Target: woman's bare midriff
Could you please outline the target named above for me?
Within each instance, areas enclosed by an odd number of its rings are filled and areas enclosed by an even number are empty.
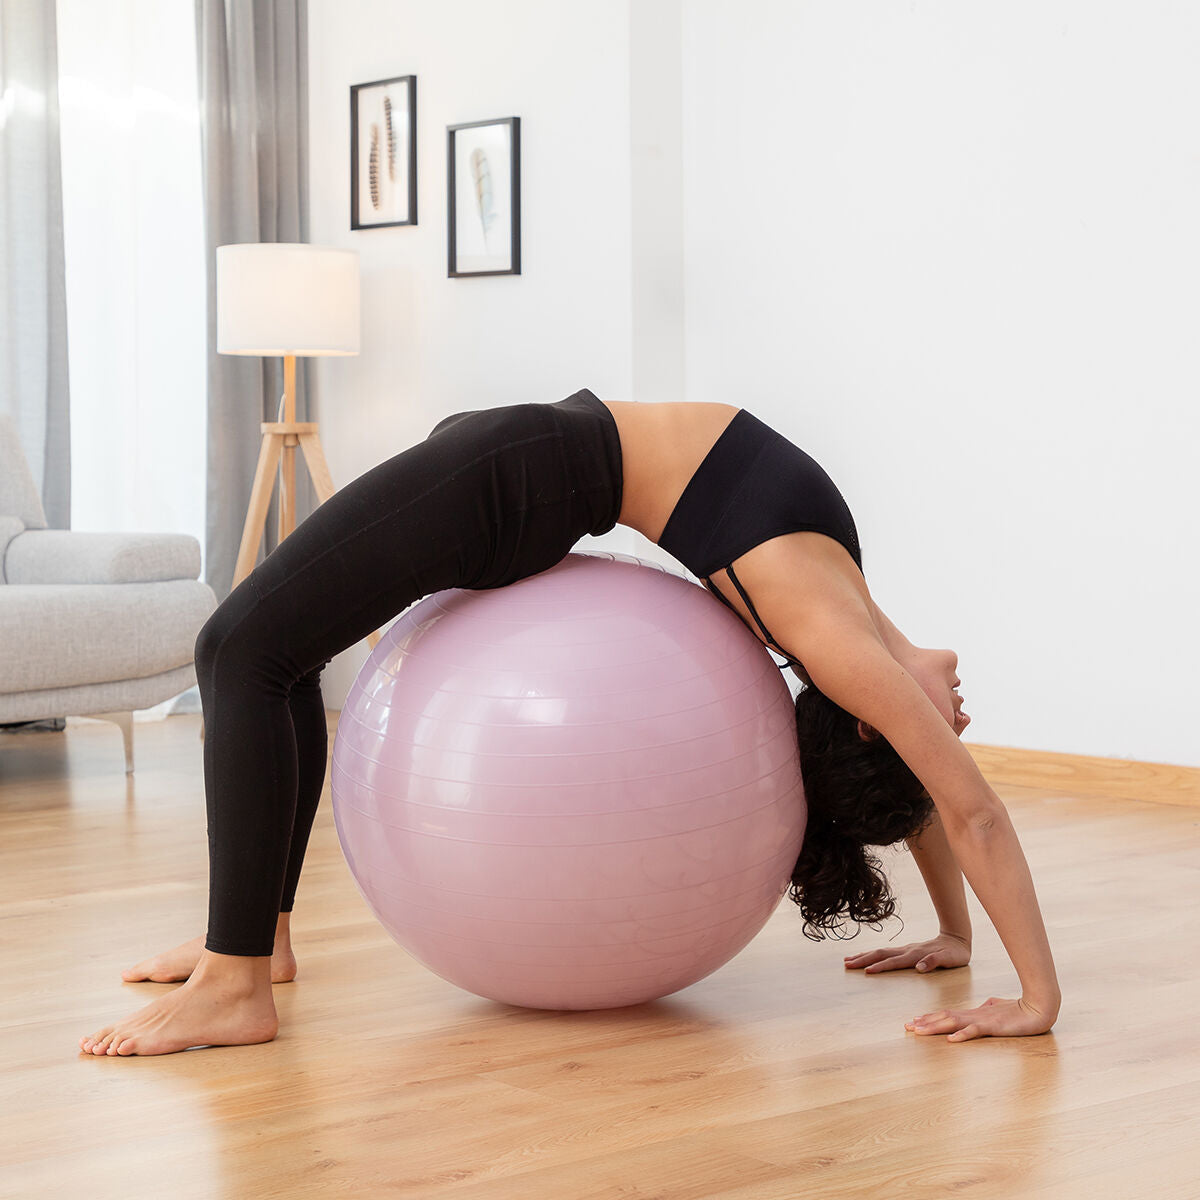
[[[634,529],[657,545],[669,518],[689,481],[739,409],[731,405],[700,403],[649,404],[605,401],[616,422],[621,439],[624,487],[619,523]],[[845,548],[823,533],[801,531],[770,538],[738,558],[734,565],[742,584],[756,600],[756,606],[769,629],[777,614],[782,618],[794,604],[798,580],[803,580],[811,605],[826,604],[840,608],[871,603],[864,579]],[[730,581],[726,568],[713,573],[711,581],[759,640],[764,640],[744,601]],[[778,636],[787,623],[782,619],[773,631]],[[797,672],[807,681],[803,668]]]
[[[711,403],[646,403],[605,401],[618,427],[622,449],[623,495],[619,523],[632,528],[657,545],[672,511],[694,473],[739,410],[735,406]]]

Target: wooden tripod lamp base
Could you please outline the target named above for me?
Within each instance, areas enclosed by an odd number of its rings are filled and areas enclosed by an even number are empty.
[[[295,356],[289,354],[285,359],[285,420],[281,422],[265,422],[261,423],[262,441],[233,579],[233,587],[237,586],[253,569],[265,528],[277,471],[282,463],[278,532],[280,543],[295,530],[296,523],[296,490],[295,457],[297,447],[302,453],[320,503],[330,499],[335,490],[320,440],[317,423],[295,422]],[[380,634],[377,629],[366,638],[372,650],[379,640]]]

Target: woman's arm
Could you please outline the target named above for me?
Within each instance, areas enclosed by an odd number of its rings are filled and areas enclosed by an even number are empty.
[[[904,969],[926,972],[941,968],[953,968],[968,965],[971,955],[971,930],[962,874],[935,809],[930,822],[919,836],[905,839],[920,869],[939,919],[939,934],[926,941],[897,946],[892,944],[845,957],[844,966],[849,970],[862,970],[868,974]]]
[[[939,814],[935,811],[931,823],[916,837],[905,840],[918,866],[939,920],[939,932],[965,941],[969,945],[971,941],[971,927],[962,872],[947,839]]]
[[[949,849],[996,928],[1018,974],[1024,992],[1020,1001],[990,1003],[966,1014],[940,1014],[929,1031],[944,1032],[954,1029],[956,1040],[993,1033],[1024,1034],[1046,1032],[1056,1018],[1062,998],[1030,871],[1005,807],[981,775],[975,763],[918,684],[889,653],[865,614],[824,606],[790,628],[784,644],[802,658],[815,685],[832,700],[883,734],[928,790],[941,819]]]

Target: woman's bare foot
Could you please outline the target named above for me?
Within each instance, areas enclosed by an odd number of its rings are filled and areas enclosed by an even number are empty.
[[[188,979],[195,969],[204,950],[205,938],[201,936],[165,952],[153,956],[122,972],[122,979],[127,982],[151,981],[161,983],[181,982]],[[297,973],[297,964],[290,941],[290,913],[283,913],[279,915],[271,964],[271,983],[282,983],[294,980]]]
[[[203,949],[198,964],[185,984],[151,1003],[129,1018],[79,1041],[82,1052],[96,1056],[160,1055],[194,1047],[256,1044],[273,1040],[279,1027],[271,990],[270,959],[217,955]]]

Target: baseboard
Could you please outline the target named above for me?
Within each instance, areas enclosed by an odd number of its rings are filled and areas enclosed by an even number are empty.
[[[1200,808],[1200,768],[1121,759],[1092,757],[968,743],[967,748],[990,783],[1028,787],[1067,793],[1075,790],[1117,798]],[[340,710],[326,709],[326,717],[331,743],[336,734]]]
[[[1109,758],[1102,758],[971,744],[967,748],[990,783],[1038,788],[1060,792],[1085,791],[1089,794],[1182,806],[1200,806],[1200,768]]]

